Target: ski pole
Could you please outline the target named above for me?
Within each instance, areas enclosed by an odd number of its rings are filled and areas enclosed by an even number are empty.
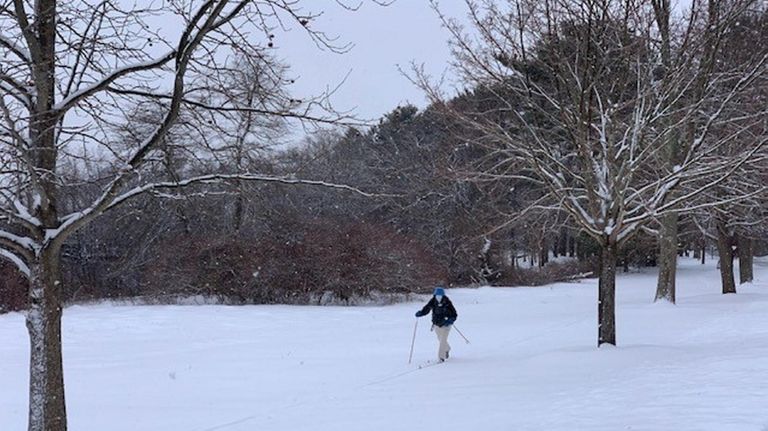
[[[459,334],[466,342],[468,344],[470,344],[470,342],[458,328],[455,324],[453,326]]]
[[[414,347],[415,342],[416,332],[418,324],[418,317],[415,322],[412,340],[411,344],[409,357],[408,364],[411,364]]]

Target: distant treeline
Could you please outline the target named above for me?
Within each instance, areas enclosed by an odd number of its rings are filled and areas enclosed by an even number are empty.
[[[432,285],[536,285],[594,272],[598,250],[594,241],[574,227],[563,213],[548,211],[515,214],[545,192],[530,183],[511,179],[488,181],[470,174],[489,158],[482,147],[471,145],[432,107],[420,112],[411,105],[395,109],[369,130],[343,129],[318,132],[307,139],[304,145],[290,150],[263,154],[250,168],[273,175],[289,175],[351,185],[377,196],[370,197],[326,187],[242,182],[231,187],[201,184],[181,196],[146,196],[129,203],[114,216],[96,221],[67,242],[62,254],[65,301],[79,301],[137,297],[150,302],[200,295],[229,303],[333,303],[352,304],[428,291]],[[643,234],[631,241],[621,250],[621,266],[654,266],[657,246],[653,235]],[[26,302],[24,282],[3,262],[0,307],[5,311],[23,308]],[[680,251],[692,250],[700,257],[708,242],[692,220],[682,219]],[[73,205],[100,192],[97,184],[68,190]],[[456,98],[455,103],[474,103],[483,98],[481,93],[468,93]],[[184,169],[197,169],[192,160],[184,160]],[[763,243],[754,252],[765,252]]]

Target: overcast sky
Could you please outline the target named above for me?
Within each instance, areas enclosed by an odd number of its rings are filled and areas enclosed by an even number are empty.
[[[355,44],[349,52],[342,54],[319,50],[304,32],[294,28],[288,33],[276,33],[276,52],[291,68],[293,74],[300,77],[293,90],[297,96],[320,93],[328,86],[335,87],[348,75],[347,79],[332,100],[337,109],[345,110],[354,108],[357,115],[363,118],[374,119],[406,102],[424,108],[426,101],[422,92],[411,84],[398,70],[398,64],[407,70],[411,61],[424,64],[427,71],[437,78],[447,70],[450,57],[447,41],[449,37],[427,0],[397,0],[385,8],[365,0],[357,12],[346,10],[333,0],[313,0],[305,3],[324,15],[311,23],[312,27],[340,37],[340,44],[349,43]],[[465,15],[464,1],[444,0],[440,7],[450,16],[462,19]]]
[[[444,72],[450,83],[454,82],[448,66],[450,55],[447,43],[450,34],[441,25],[436,13],[431,8],[428,0],[395,0],[389,7],[378,6],[370,0],[312,0],[301,3],[315,12],[323,11],[323,15],[312,23],[313,28],[338,36],[340,44],[351,43],[355,45],[347,54],[336,54],[318,49],[300,29],[294,28],[289,33],[277,33],[276,52],[292,68],[292,72],[300,78],[294,88],[296,97],[322,92],[327,86],[336,87],[349,72],[348,78],[333,99],[335,107],[341,110],[354,109],[360,118],[376,119],[400,105],[408,102],[422,108],[427,104],[423,93],[412,85],[398,70],[398,64],[407,70],[412,60],[422,65],[434,77],[440,77]],[[466,6],[464,0],[439,0],[440,9],[448,16],[467,23]],[[690,6],[690,0],[673,0],[673,8],[681,12]],[[363,4],[357,11],[344,10],[336,1],[354,4],[359,1]]]

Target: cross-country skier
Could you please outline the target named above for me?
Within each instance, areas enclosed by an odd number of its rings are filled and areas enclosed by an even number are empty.
[[[449,298],[445,294],[443,287],[436,287],[433,296],[425,306],[420,310],[415,313],[416,317],[422,317],[432,312],[432,318],[433,328],[439,341],[438,356],[439,361],[442,362],[449,357],[450,346],[447,341],[451,326],[457,318],[457,312]]]

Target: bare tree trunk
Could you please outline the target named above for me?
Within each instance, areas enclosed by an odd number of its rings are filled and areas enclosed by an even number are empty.
[[[242,225],[244,203],[243,196],[243,186],[241,181],[236,181],[236,194],[233,219],[235,232],[239,232]],[[244,139],[243,135],[238,136],[235,152],[235,162],[238,172],[243,171],[243,163]],[[250,106],[251,101],[249,98],[248,102]],[[249,114],[247,118],[251,118]]]
[[[659,250],[657,261],[659,268],[655,301],[664,300],[674,303],[676,299],[675,284],[677,257],[678,217],[676,213],[662,215],[659,236]],[[651,2],[653,7],[655,19],[660,32],[661,48],[661,59],[665,70],[671,70],[673,61],[671,48],[672,44],[671,39],[670,23],[672,6],[669,0],[655,0]],[[665,164],[671,167],[677,164],[681,150],[681,144],[677,137],[678,130],[672,130],[666,138],[663,155]]]
[[[573,257],[572,258],[577,256],[576,245],[576,240],[575,236],[571,235],[568,235],[568,251],[569,257]]]
[[[26,319],[30,340],[30,378],[28,431],[67,431],[64,389],[61,338],[62,297],[59,270],[59,246],[43,247],[30,265],[29,304]],[[35,39],[38,61],[34,62],[33,74],[35,81],[36,96],[30,127],[32,165],[41,173],[37,178],[38,183],[34,193],[43,199],[40,205],[33,209],[44,229],[56,229],[59,225],[57,202],[57,180],[55,176],[57,168],[56,134],[58,118],[53,109],[55,98],[56,54],[55,56],[57,0],[41,0],[34,3],[35,16],[35,34],[29,37]]]
[[[237,195],[235,199],[235,205],[233,218],[234,228],[234,232],[239,232],[241,228],[242,224],[243,214],[243,197],[242,192],[240,188],[238,188]]]
[[[736,289],[735,284],[733,268],[733,261],[734,255],[732,247],[732,239],[728,232],[725,221],[718,217],[717,224],[717,245],[719,256],[719,265],[721,277],[723,294],[736,293]]]
[[[657,287],[655,301],[665,300],[675,304],[676,298],[676,288],[675,284],[677,259],[678,225],[678,215],[675,213],[668,213],[662,217],[659,238],[659,253],[658,258],[659,272],[657,282]]]
[[[628,273],[630,264],[629,263],[630,258],[630,254],[628,250],[625,249],[622,254],[622,261],[623,271],[624,273]]]
[[[29,431],[63,431],[67,430],[61,342],[61,319],[62,315],[61,284],[59,275],[58,252],[43,251],[39,262],[33,270],[30,282],[30,307],[27,314],[26,322],[30,338],[30,362]]]
[[[738,239],[739,268],[740,280],[740,284],[749,283],[753,282],[753,239],[740,235]]]
[[[601,255],[599,285],[598,312],[598,346],[605,344],[609,344],[616,345],[615,303],[616,264],[617,254],[617,245],[608,241],[602,246]]]
[[[706,262],[707,241],[706,235],[702,235],[701,246],[701,263],[703,266]]]
[[[567,256],[568,246],[568,233],[566,227],[560,227],[557,243],[557,245],[555,248],[556,252],[555,257],[559,256],[563,256],[563,257]]]

